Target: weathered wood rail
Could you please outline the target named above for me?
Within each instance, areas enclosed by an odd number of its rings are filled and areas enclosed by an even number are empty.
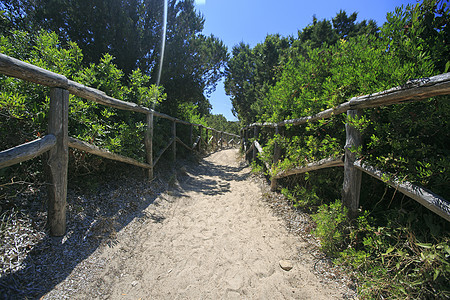
[[[343,204],[348,208],[351,216],[356,216],[359,206],[362,171],[392,186],[407,196],[415,200],[440,216],[450,222],[450,203],[443,198],[423,188],[408,182],[395,179],[392,175],[372,167],[357,159],[357,155],[351,149],[362,145],[361,133],[350,124],[345,124],[346,134],[346,141],[343,151],[344,155],[340,158],[327,158],[288,170],[279,171],[271,174],[271,187],[274,191],[277,186],[277,179],[293,175],[331,167],[344,167],[344,179],[342,191]],[[262,148],[258,141],[259,129],[264,127],[275,129],[275,134],[279,134],[279,129],[287,125],[295,126],[329,118],[336,115],[345,113],[354,119],[361,116],[363,109],[406,103],[421,100],[440,95],[450,95],[450,73],[444,73],[433,77],[411,80],[404,85],[377,93],[352,98],[349,101],[311,116],[274,123],[255,123],[241,129],[242,146],[247,158],[255,159],[258,152],[262,153]],[[277,162],[280,157],[280,148],[275,144],[272,162]],[[272,165],[265,163],[267,169],[271,171]],[[255,140],[249,144],[250,135]],[[385,181],[385,177],[394,179]]]
[[[48,219],[51,235],[58,236],[64,235],[66,230],[66,220],[68,148],[70,147],[106,158],[137,166],[147,170],[148,177],[152,179],[154,175],[153,169],[165,152],[171,147],[173,162],[177,157],[177,143],[191,151],[200,151],[205,150],[209,147],[214,150],[224,147],[224,144],[234,146],[241,142],[238,135],[220,131],[205,126],[184,121],[143,106],[113,98],[101,91],[70,80],[64,76],[16,59],[0,53],[0,73],[9,76],[50,87],[50,102],[48,128],[48,133],[44,137],[0,152],[0,169],[28,160],[45,153],[48,158],[45,167],[49,180]],[[147,125],[144,138],[146,153],[146,163],[124,156],[120,155],[68,136],[68,116],[69,94],[74,95],[113,108],[146,114]],[[154,125],[154,116],[172,121],[172,136],[167,145],[154,157],[153,141]],[[190,125],[189,146],[177,136],[177,124]],[[193,127],[198,127],[199,135],[193,144]]]

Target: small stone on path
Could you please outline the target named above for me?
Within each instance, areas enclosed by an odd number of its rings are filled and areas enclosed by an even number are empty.
[[[280,260],[280,262],[279,263],[281,268],[286,271],[290,271],[293,267],[293,265],[291,261],[285,260]]]

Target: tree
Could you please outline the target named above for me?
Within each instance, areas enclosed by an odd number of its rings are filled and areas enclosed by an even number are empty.
[[[256,121],[257,112],[261,110],[257,99],[262,99],[276,82],[279,71],[280,62],[285,55],[286,51],[290,46],[290,39],[284,38],[278,35],[268,35],[263,43],[258,44],[251,50],[248,45],[242,43],[233,48],[233,57],[229,62],[227,70],[227,77],[225,81],[225,89],[227,94],[232,96],[232,100],[234,111],[244,123],[250,123]]]
[[[402,58],[404,62],[413,62],[417,65],[422,60],[428,56],[432,59],[437,69],[441,72],[447,72],[450,67],[450,25],[450,10],[445,0],[425,0],[420,4],[403,6],[398,8],[393,12],[387,14],[387,21],[381,30],[381,34],[386,43],[387,48],[392,52],[396,52],[398,56]]]
[[[239,122],[236,122],[228,121],[224,115],[220,114],[211,114],[205,117],[205,119],[209,127],[222,131],[229,133],[237,134],[238,136],[240,127],[239,126]]]
[[[254,78],[256,70],[253,59],[253,55],[249,45],[243,43],[243,42],[233,47],[232,54],[232,58],[229,62],[226,70],[225,89],[227,95],[231,96],[231,99],[233,107],[233,114],[246,124],[250,123],[254,119],[254,115],[251,111],[251,106],[256,99],[254,91]]]
[[[203,29],[204,19],[194,10],[193,1],[185,1],[178,3],[174,1],[169,5],[168,28],[168,35],[161,79],[161,83],[165,88],[169,99],[163,105],[163,110],[174,115],[178,115],[177,109],[180,103],[188,102],[196,104],[201,114],[208,114],[211,107],[204,93],[208,94],[214,90],[217,83],[223,75],[225,64],[228,58],[228,52],[226,46],[217,38],[212,35],[207,37],[200,33]],[[156,70],[152,70],[154,75]]]
[[[314,15],[313,17],[313,23],[302,30],[298,32],[298,39],[301,43],[304,48],[307,45],[313,48],[317,48],[321,46],[326,43],[326,44],[331,45],[335,43],[338,39],[337,33],[333,30],[331,22],[325,19],[318,21]]]
[[[225,88],[227,94],[231,96],[234,113],[245,124],[261,121],[262,117],[270,116],[273,112],[269,104],[266,100],[269,92],[279,80],[284,68],[293,61],[306,59],[310,50],[333,45],[340,39],[348,39],[355,36],[374,34],[378,29],[374,21],[368,21],[356,22],[357,12],[348,16],[345,11],[340,11],[332,21],[324,19],[320,21],[314,16],[312,24],[299,31],[297,40],[292,37],[282,37],[278,35],[268,35],[263,43],[259,43],[252,50],[248,45],[241,43],[233,48],[233,56],[229,61],[226,73]],[[318,61],[325,66],[320,71],[312,72],[316,81],[328,77],[325,52]]]
[[[146,75],[151,75],[151,82],[155,84],[161,53],[161,40],[163,29],[163,0],[39,0],[33,1],[5,0],[0,8],[5,10],[8,22],[2,19],[1,24],[11,24],[15,27],[35,31],[42,29],[56,32],[63,43],[75,42],[83,51],[85,64],[98,63],[106,52],[115,57],[114,63],[129,76],[138,67]],[[202,34],[204,19],[195,9],[193,0],[170,0],[168,8],[167,39],[161,82],[164,86],[168,97],[161,107],[165,112],[177,116],[180,103],[189,102],[197,105],[202,114],[208,113],[210,108],[209,100],[204,96],[214,90],[217,82],[223,75],[228,56],[226,47],[219,39],[213,36],[206,37]],[[124,75],[122,80],[127,81],[129,77]],[[20,9],[20,13],[16,13],[15,9]]]
[[[126,74],[130,74],[132,70],[138,67],[142,68],[145,61],[141,59],[152,53],[160,35],[159,22],[153,22],[161,17],[161,1],[125,0],[79,0],[75,1],[65,0],[39,0],[27,2],[18,0],[6,0],[5,4],[8,12],[15,21],[16,25],[21,29],[36,31],[42,29],[53,31],[57,33],[61,41],[65,43],[72,41],[76,42],[83,50],[87,62],[98,62],[105,53],[109,53],[116,58],[116,63]],[[22,13],[14,14],[13,9],[21,8]]]

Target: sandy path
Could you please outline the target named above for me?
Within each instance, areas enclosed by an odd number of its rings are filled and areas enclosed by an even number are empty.
[[[87,288],[72,296],[76,298],[127,299],[325,299],[342,297],[338,288],[332,284],[324,285],[312,272],[313,266],[299,260],[297,246],[302,243],[299,238],[287,233],[280,220],[272,216],[270,209],[261,201],[261,191],[256,182],[248,179],[250,168],[238,165],[236,149],[213,153],[181,178],[179,186],[161,196],[145,213],[151,217],[130,234],[119,234],[117,243],[112,247],[105,247],[101,254],[106,261],[104,269],[90,281]],[[290,272],[280,268],[279,261],[289,259],[294,267]]]

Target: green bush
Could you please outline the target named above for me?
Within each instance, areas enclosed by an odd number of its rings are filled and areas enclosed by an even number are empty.
[[[34,35],[25,32],[17,31],[10,36],[2,36],[0,40],[0,51],[5,54],[10,55],[51,71],[64,75],[68,78],[94,88],[99,89],[111,96],[142,105],[153,107],[165,99],[162,90],[150,84],[150,78],[137,70],[133,71],[129,78],[125,79],[122,71],[117,68],[113,62],[114,58],[106,53],[98,64],[90,64],[87,68],[82,65],[83,56],[79,47],[74,43],[63,46],[55,34],[42,31]],[[85,100],[71,95],[69,99],[69,135],[115,152],[141,160],[143,159],[143,132],[145,125],[145,115],[127,112],[99,105],[94,102]],[[0,143],[0,148],[4,149],[44,135],[47,127],[46,121],[49,102],[49,88],[4,76],[0,76],[1,87],[0,94],[1,127],[2,139]],[[20,130],[9,130],[14,127]]]
[[[338,251],[340,250],[345,239],[344,229],[347,222],[347,209],[342,206],[341,200],[337,200],[330,204],[324,204],[320,206],[316,214],[312,215],[313,220],[316,222],[316,228],[314,231],[315,235],[320,238],[321,248],[327,255],[334,257],[338,255]]]
[[[336,262],[350,268],[357,276],[359,283],[359,290],[361,298],[405,298],[420,299],[435,298],[443,299],[450,296],[450,287],[449,283],[450,275],[450,250],[448,233],[444,231],[446,227],[443,220],[429,212],[418,213],[414,211],[408,213],[392,209],[382,211],[386,218],[370,216],[369,211],[362,214],[351,228],[351,233],[347,236],[350,246],[340,252]]]
[[[305,175],[279,180],[282,192],[293,205],[313,212],[317,227],[315,231],[325,252],[357,274],[360,296],[364,298],[397,298],[440,299],[450,297],[449,279],[450,273],[449,235],[447,221],[430,212],[419,204],[374,179],[367,179],[364,174],[360,204],[363,209],[356,221],[347,221],[338,201],[330,203],[342,189],[342,179],[331,173],[316,171]],[[265,85],[267,91],[251,106],[255,120],[275,122],[309,116],[347,101],[353,97],[379,92],[400,85],[414,85],[418,78],[425,78],[448,71],[450,63],[448,42],[450,11],[445,1],[424,0],[416,5],[408,5],[388,14],[387,21],[376,33],[338,39],[328,44],[294,39],[274,68],[276,77]],[[365,162],[396,177],[429,189],[449,200],[450,156],[449,145],[450,95],[445,95],[412,103],[365,109],[361,120],[349,120],[343,114],[326,121],[309,122],[301,126],[289,126],[263,144],[264,152],[260,157],[263,161],[271,164],[275,146],[281,147],[281,157],[272,167],[271,174],[310,163],[321,159],[342,155],[345,140],[344,123],[349,122],[363,131],[363,146],[354,150]],[[317,25],[323,23],[317,22],[303,30],[302,37]]]

